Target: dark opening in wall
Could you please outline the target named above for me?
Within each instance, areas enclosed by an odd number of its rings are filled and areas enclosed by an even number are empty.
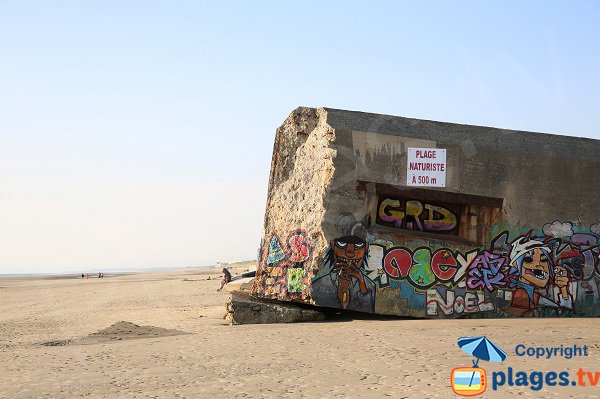
[[[382,232],[395,235],[447,240],[475,244],[484,244],[489,227],[500,219],[503,199],[498,198],[456,193],[430,189],[396,186],[386,184],[358,181],[357,190],[365,194],[365,214],[368,215],[365,223],[372,232]]]
[[[378,196],[378,203],[376,217],[376,224],[389,227],[400,229],[458,236],[459,230],[459,220],[462,208],[458,205],[444,204],[439,203],[435,204],[430,201],[423,201],[382,194]]]

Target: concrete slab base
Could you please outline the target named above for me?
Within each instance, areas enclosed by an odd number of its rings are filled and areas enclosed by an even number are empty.
[[[284,303],[254,298],[243,292],[232,292],[231,298],[227,304],[227,313],[226,318],[230,323],[235,325],[244,324],[264,324],[321,321],[325,319],[325,315],[323,312],[310,308],[305,305],[299,305],[292,303]]]

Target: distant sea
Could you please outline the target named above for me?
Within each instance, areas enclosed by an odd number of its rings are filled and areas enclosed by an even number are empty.
[[[183,271],[196,269],[201,270],[209,270],[216,267],[215,265],[211,266],[200,266],[178,267],[162,267],[140,268],[108,268],[102,269],[100,268],[77,271],[69,271],[50,273],[2,273],[0,270],[0,278],[17,277],[37,277],[50,279],[55,278],[57,279],[81,276],[81,274],[89,274],[91,278],[101,272],[106,277],[110,277],[110,275],[140,273],[151,272],[172,271],[179,270]]]

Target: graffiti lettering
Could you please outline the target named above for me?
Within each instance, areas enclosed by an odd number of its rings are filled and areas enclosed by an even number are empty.
[[[252,289],[252,293],[274,298],[287,299],[297,299],[308,295],[310,280],[307,270],[311,266],[310,262],[312,255],[313,247],[303,230],[297,229],[289,233],[285,242],[285,251],[277,234],[271,234],[269,240],[262,242],[263,247],[259,251],[259,265],[256,278]]]
[[[267,264],[273,264],[279,262],[285,258],[285,253],[281,247],[280,242],[277,236],[274,233],[271,237],[268,250]]]
[[[424,220],[424,224],[425,230],[432,231],[449,231],[455,228],[457,224],[457,219],[455,215],[447,209],[442,207],[429,204],[425,204],[425,207],[428,211],[428,217]],[[441,216],[438,218],[435,216],[439,214]]]
[[[486,288],[489,291],[493,291],[495,286],[506,286],[508,282],[504,279],[505,275],[504,272],[508,264],[508,260],[505,256],[496,254],[486,251],[477,256],[470,265],[467,281],[467,286],[472,289]]]
[[[442,233],[456,233],[456,228],[458,225],[458,220],[455,213],[445,207],[422,202],[415,200],[404,200],[389,198],[384,198],[379,202],[377,218],[378,223],[392,227],[410,230],[428,231]]]
[[[394,248],[385,255],[384,260],[384,267],[387,274],[392,278],[405,278],[408,274],[412,265],[412,255],[407,249],[401,248]]]
[[[440,317],[479,312],[492,312],[499,315],[524,316],[557,315],[568,314],[600,316],[598,305],[600,298],[600,223],[588,231],[569,222],[554,221],[526,234],[502,231],[483,248],[474,248],[465,252],[447,248],[444,241],[430,242],[430,246],[413,248],[396,246],[393,242],[372,236],[366,239],[353,235],[333,239],[321,264],[312,263],[314,245],[303,230],[293,230],[286,235],[269,234],[261,244],[258,270],[252,292],[272,298],[304,301],[309,297],[316,305],[371,312],[385,312],[388,307],[396,314]],[[380,204],[381,219],[402,227],[426,230],[444,229],[444,220],[450,220],[455,210],[412,200],[408,201],[386,198]]]
[[[431,267],[433,272],[438,279],[443,282],[451,280],[453,278],[457,271],[458,262],[457,261],[449,250],[445,249],[439,249],[433,256],[431,262]]]
[[[433,316],[438,315],[438,308],[445,315],[481,312],[486,312],[494,310],[494,306],[485,296],[484,292],[473,292],[464,290],[457,290],[455,291],[441,287],[427,290],[427,315]]]
[[[304,262],[309,259],[312,251],[312,246],[307,241],[305,236],[305,232],[301,230],[296,230],[291,232],[287,239],[288,247],[290,253],[289,260],[292,262],[299,263]]]
[[[307,287],[302,282],[303,277],[304,279],[305,272],[304,268],[287,268],[287,291],[291,293],[298,293],[302,292]]]
[[[449,249],[440,249],[432,255],[430,248],[419,248],[412,252],[406,248],[393,248],[388,251],[384,257],[383,262],[383,266],[390,279],[403,279],[408,278],[414,286],[423,289],[431,286],[437,281],[442,282],[446,282],[451,280],[457,272],[458,262]]]

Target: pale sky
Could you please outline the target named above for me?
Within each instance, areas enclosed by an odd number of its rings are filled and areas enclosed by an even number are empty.
[[[274,131],[296,106],[324,106],[451,122],[536,131],[600,139],[600,2],[507,1],[409,2],[308,1],[298,2],[136,1],[0,1],[0,273],[62,272],[96,269],[194,266],[254,258],[260,241]]]

